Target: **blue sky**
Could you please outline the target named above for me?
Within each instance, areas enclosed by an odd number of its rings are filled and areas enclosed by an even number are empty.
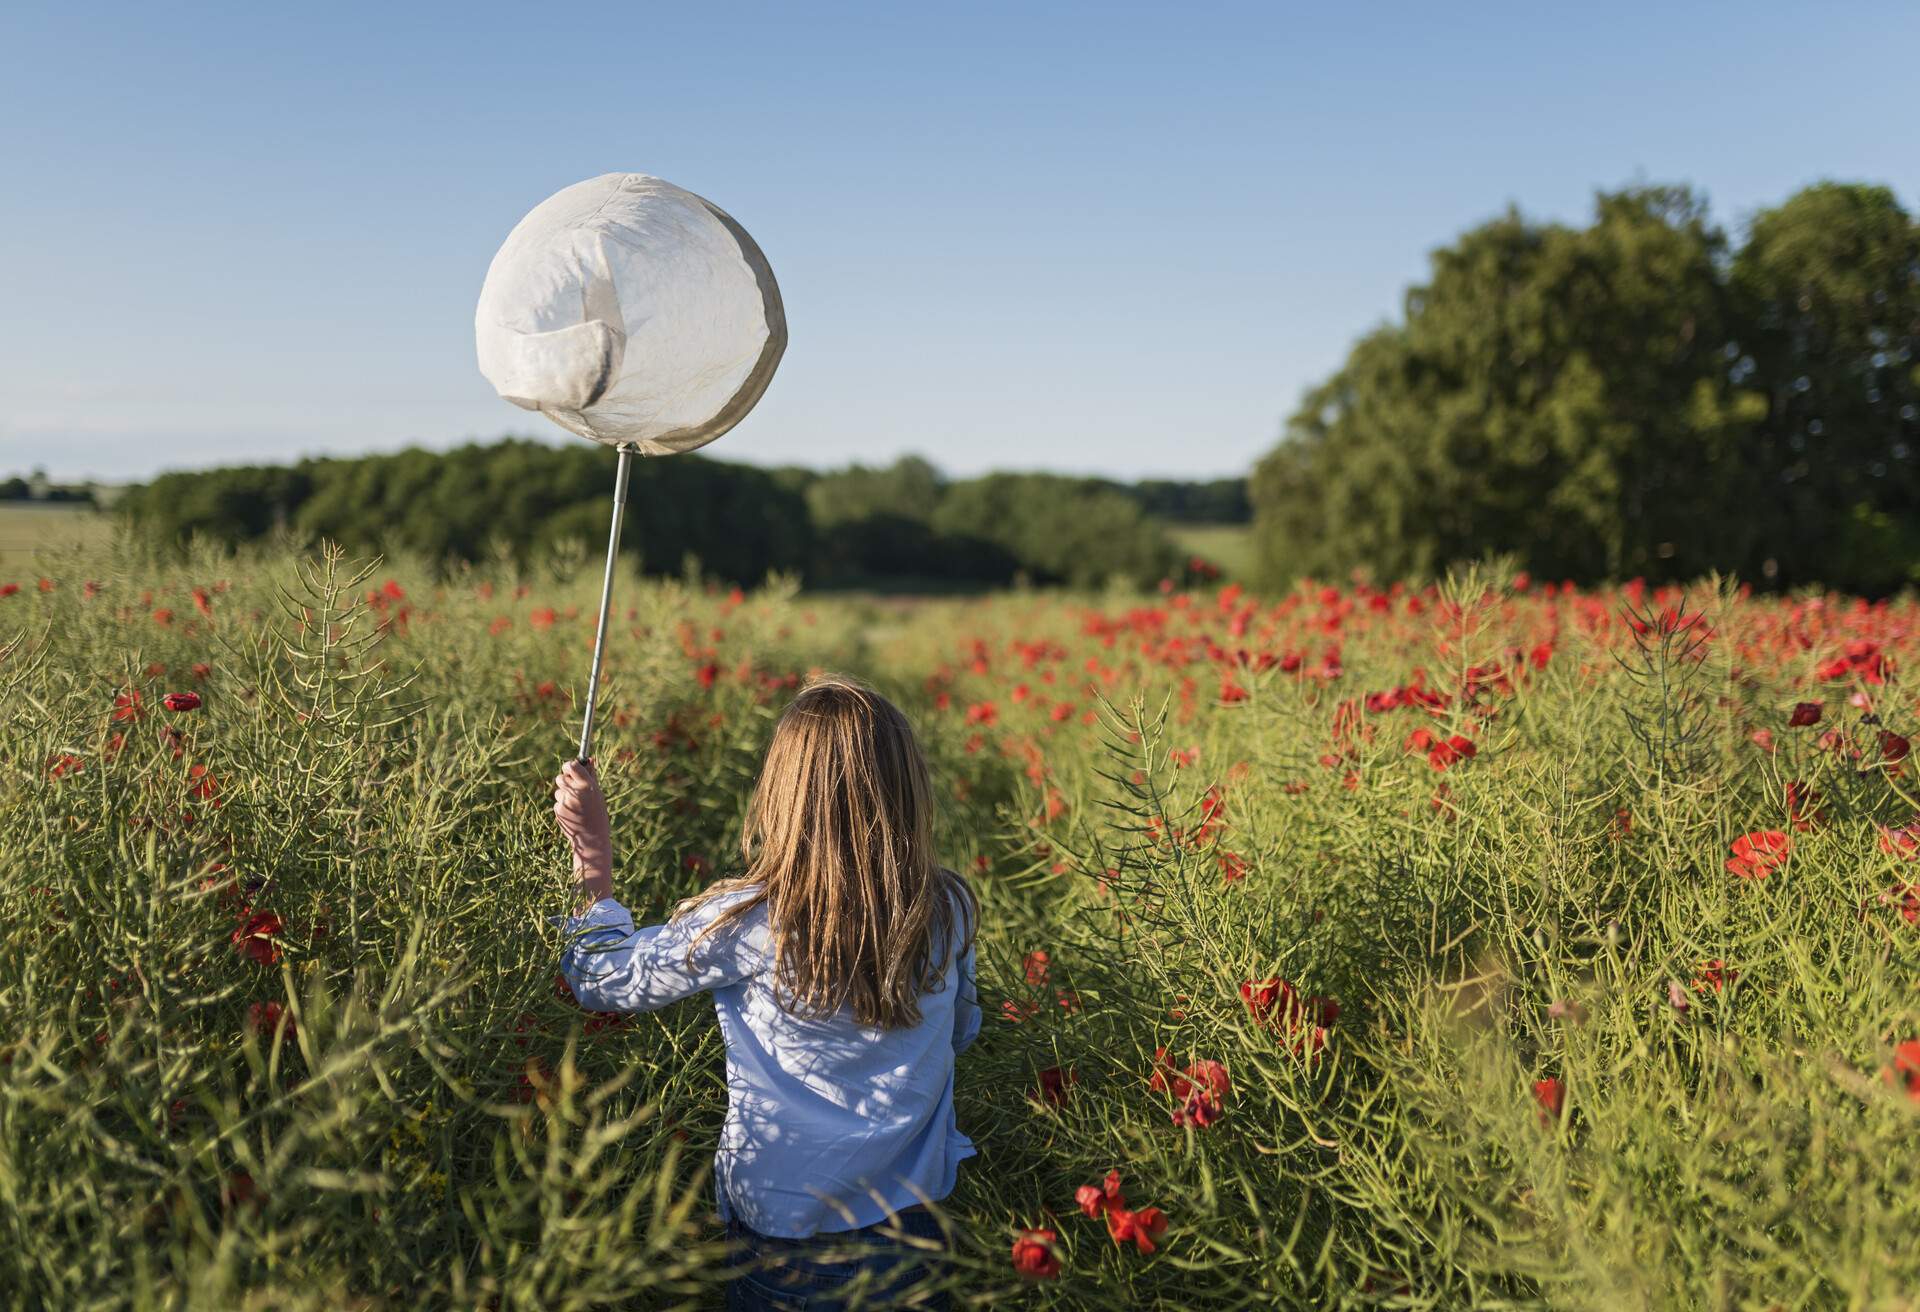
[[[1333,369],[1354,337],[1392,315],[1433,247],[1511,203],[1543,218],[1582,219],[1595,189],[1639,181],[1691,181],[1728,225],[1822,177],[1879,181],[1920,200],[1920,153],[1911,116],[1920,5],[1458,5],[612,4],[44,5],[15,1],[0,19],[0,472],[43,464],[59,477],[141,478],[160,469],[483,440],[513,431],[577,441],[496,399],[473,363],[472,308],[491,254],[524,211],[561,186],[612,169],[651,172],[710,197],[754,232],[781,281],[791,325],[791,348],[759,409],[708,454],[759,463],[873,463],[917,451],[956,475],[1010,467],[1195,478],[1243,472],[1273,442],[1303,388]]]

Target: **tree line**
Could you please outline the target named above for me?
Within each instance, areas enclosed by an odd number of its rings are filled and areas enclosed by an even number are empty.
[[[650,573],[677,574],[693,559],[708,576],[751,584],[774,572],[796,575],[815,586],[956,589],[1030,582],[1096,586],[1116,577],[1144,585],[1181,572],[1182,558],[1167,536],[1163,521],[1236,522],[1250,517],[1245,481],[1125,483],[1049,474],[999,474],[953,481],[921,458],[822,472],[793,467],[764,469],[688,455],[636,464],[622,549]],[[596,552],[607,531],[615,454],[602,447],[510,439],[441,453],[416,449],[355,459],[313,458],[288,466],[242,466],[166,474],[123,495],[118,509],[153,540],[174,545],[196,540],[232,547],[282,533],[300,540],[332,539],[359,550],[402,550],[449,561],[510,557],[522,565],[563,552]]]
[[[1280,444],[1255,469],[1250,487],[1262,581],[1277,586],[1304,575],[1340,578],[1357,569],[1382,579],[1427,576],[1458,560],[1507,552],[1547,578],[1680,580],[1721,569],[1768,588],[1824,584],[1879,596],[1920,582],[1920,228],[1887,187],[1824,182],[1752,217],[1737,244],[1709,218],[1704,201],[1684,187],[1643,187],[1599,195],[1586,227],[1534,222],[1511,210],[1432,254],[1429,281],[1406,292],[1403,317],[1362,337],[1336,372],[1305,395]]]

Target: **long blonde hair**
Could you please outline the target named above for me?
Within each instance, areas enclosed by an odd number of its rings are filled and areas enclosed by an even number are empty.
[[[920,1022],[919,996],[939,986],[954,950],[955,914],[961,916],[961,952],[972,943],[978,904],[960,876],[937,865],[932,854],[932,791],[928,766],[905,716],[886,699],[853,679],[826,675],[807,684],[780,715],[758,778],[742,837],[745,874],[716,884],[676,908],[676,919],[715,897],[746,888],[754,891],[718,915],[694,943],[765,904],[774,947],[775,995],[795,1014],[828,1017],[849,1003],[857,1023],[887,1029],[907,1028]]]

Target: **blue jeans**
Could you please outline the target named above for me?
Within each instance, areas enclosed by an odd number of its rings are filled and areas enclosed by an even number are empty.
[[[932,1272],[938,1255],[885,1234],[890,1230],[945,1246],[939,1221],[923,1207],[898,1213],[898,1227],[886,1221],[863,1229],[794,1239],[762,1235],[736,1220],[728,1222],[727,1237],[739,1247],[736,1270],[727,1287],[727,1312],[843,1312],[855,1308],[897,1307],[900,1296]],[[931,1312],[945,1312],[950,1302],[944,1294],[913,1305]]]

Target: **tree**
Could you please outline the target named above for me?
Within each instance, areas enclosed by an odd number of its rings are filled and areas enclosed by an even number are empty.
[[[1251,517],[1247,478],[1224,478],[1199,482],[1164,480],[1145,480],[1133,485],[1130,490],[1149,514],[1171,522],[1184,523],[1247,523]]]
[[[1001,473],[951,484],[934,519],[934,528],[944,533],[980,539],[1004,547],[1043,582],[1067,582],[1079,586],[1099,585],[1117,576],[1143,584],[1170,574],[1178,556],[1162,530],[1127,491],[1100,480],[1051,475]]]
[[[814,477],[806,488],[807,504],[815,526],[823,528],[876,515],[896,516],[930,522],[940,503],[947,482],[933,465],[919,456],[906,456],[883,468],[869,468],[858,464]]]
[[[595,549],[608,531],[615,458],[612,451],[581,442],[557,447],[522,439],[440,453],[415,449],[369,458],[308,460],[293,468],[239,468],[166,475],[128,495],[123,503],[134,523],[164,542],[199,536],[230,545],[258,539],[282,524],[308,539],[329,538],[361,551],[406,550],[441,560],[484,559],[501,545],[524,561],[569,538]],[[632,481],[624,548],[653,573],[678,573],[689,554],[717,578],[757,583],[770,571],[801,573],[808,567],[812,540],[803,497],[764,471],[688,456],[639,463]]]
[[[1769,520],[1793,525],[1770,549],[1775,572],[1783,583],[1825,578],[1876,592],[1919,581],[1920,456],[1920,229],[1886,187],[1825,183],[1806,188],[1781,205],[1756,216],[1731,271],[1742,319],[1740,373],[1751,378],[1766,401],[1744,460],[1767,472],[1761,496]]]
[[[872,514],[827,525],[816,531],[814,580],[824,586],[934,588],[1003,586],[1013,581],[1022,563],[1002,545],[969,535],[937,532],[924,520],[902,515]]]
[[[1736,386],[1725,353],[1735,321],[1723,275],[1727,242],[1688,190],[1662,187],[1600,195],[1588,228],[1534,223],[1511,211],[1433,254],[1431,279],[1407,293],[1404,322],[1366,335],[1334,376],[1308,393],[1280,445],[1255,471],[1251,488],[1262,571],[1268,583],[1363,568],[1385,576],[1430,575],[1455,560],[1493,552],[1512,552],[1552,577],[1690,576],[1717,564],[1744,564],[1756,557],[1763,528],[1737,512],[1753,480],[1732,461],[1757,405]]]
[[[128,489],[115,506],[130,522],[159,541],[179,544],[195,537],[230,547],[262,537],[289,523],[296,510],[312,495],[314,483],[311,466],[293,468],[266,466],[232,467],[199,472],[165,474],[140,487]]]

